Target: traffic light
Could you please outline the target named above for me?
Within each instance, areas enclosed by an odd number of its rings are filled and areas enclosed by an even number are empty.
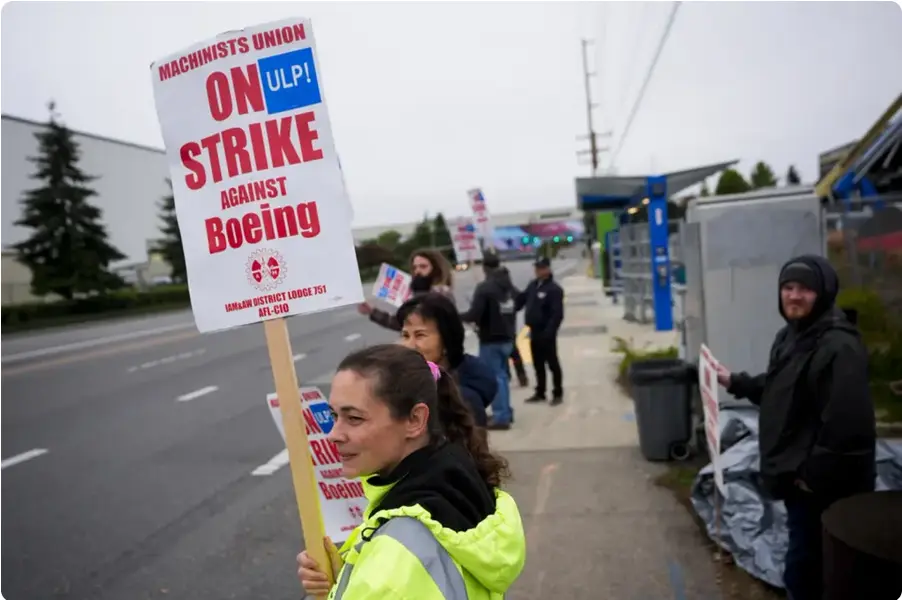
[[[529,236],[523,236],[521,239],[521,240],[524,245],[529,243],[530,239]]]
[[[555,243],[559,243],[560,241],[560,237],[556,235],[554,236],[553,237],[553,242]]]
[[[572,243],[574,238],[573,237],[572,235],[568,235],[567,238],[566,237],[568,243]]]

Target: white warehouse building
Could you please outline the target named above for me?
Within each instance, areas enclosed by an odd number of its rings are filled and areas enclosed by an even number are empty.
[[[90,185],[98,193],[91,200],[102,212],[111,243],[127,257],[112,267],[129,282],[146,285],[169,274],[170,270],[160,256],[150,251],[160,234],[160,202],[170,192],[166,182],[168,172],[165,154],[162,149],[72,130],[81,152],[79,165],[85,174],[97,177]],[[46,127],[45,123],[2,114],[2,148],[0,182],[2,186],[2,230],[0,236],[2,247],[2,304],[13,304],[37,300],[30,293],[31,274],[27,268],[19,263],[11,246],[27,238],[28,230],[15,225],[21,214],[21,201],[25,191],[41,184],[30,178],[36,166],[27,159],[37,155],[38,145],[35,133]],[[558,207],[545,210],[492,215],[493,225],[499,226],[581,219],[581,211],[575,208]],[[354,239],[358,242],[377,237],[381,232],[393,229],[406,236],[413,232],[416,222],[354,228]],[[450,220],[459,215],[447,215]]]

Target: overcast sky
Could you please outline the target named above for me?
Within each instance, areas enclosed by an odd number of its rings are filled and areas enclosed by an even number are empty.
[[[148,67],[152,61],[223,31],[292,16],[311,17],[315,31],[326,99],[358,226],[415,220],[426,210],[454,215],[467,212],[466,189],[481,185],[491,211],[502,212],[575,205],[573,178],[590,172],[575,156],[586,128],[580,37],[595,38],[591,59],[598,131],[613,130],[615,147],[673,5],[669,2],[641,3],[362,3],[168,2],[146,3],[13,2],[2,8],[2,112],[44,121],[47,100],[54,97],[66,123],[74,129],[161,147]],[[817,154],[860,136],[902,90],[902,9],[892,2],[700,3],[682,4],[654,76],[615,165],[618,174],[664,172],[738,157],[745,172],[760,158],[770,163],[780,176],[794,163],[806,181],[815,180]]]

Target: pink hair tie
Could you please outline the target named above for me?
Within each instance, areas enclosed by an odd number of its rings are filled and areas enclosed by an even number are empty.
[[[441,378],[441,369],[437,364],[430,361],[426,361],[431,371],[433,377],[436,382]]]

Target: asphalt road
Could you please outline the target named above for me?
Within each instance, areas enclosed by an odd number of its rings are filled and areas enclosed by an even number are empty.
[[[18,600],[60,598],[167,599],[290,598],[301,596],[293,562],[302,540],[288,468],[280,468],[270,475],[251,475],[284,448],[264,401],[273,386],[262,328],[257,325],[208,335],[198,335],[188,311],[2,338],[2,596]],[[336,365],[348,352],[367,344],[393,342],[397,334],[375,326],[350,307],[289,320],[298,378],[304,384],[328,382]],[[475,284],[475,272],[457,276],[458,306],[467,306]],[[508,263],[516,284],[524,286],[532,274],[529,261]],[[555,270],[562,274],[576,267],[574,259],[556,261]]]

